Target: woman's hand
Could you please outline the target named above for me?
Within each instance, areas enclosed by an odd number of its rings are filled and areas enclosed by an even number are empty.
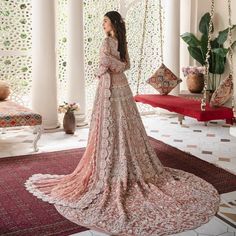
[[[125,62],[118,61],[114,61],[114,63],[111,63],[110,68],[109,66],[108,72],[113,73],[122,73],[125,69],[127,63]]]

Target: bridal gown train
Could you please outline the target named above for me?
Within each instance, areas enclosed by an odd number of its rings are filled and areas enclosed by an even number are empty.
[[[89,135],[86,149],[81,159],[73,172],[66,175],[57,175],[37,173],[28,178],[24,184],[27,190],[37,197],[54,205],[57,211],[67,219],[79,225],[114,235],[154,236],[171,234],[195,228],[209,221],[215,214],[219,208],[220,198],[216,189],[208,182],[188,172],[163,166],[150,143],[135,102],[124,71],[130,68],[129,55],[127,64],[120,60],[118,49],[118,41],[110,37],[106,37],[103,41],[100,50],[100,56],[99,67],[96,74],[98,81],[90,123]]]

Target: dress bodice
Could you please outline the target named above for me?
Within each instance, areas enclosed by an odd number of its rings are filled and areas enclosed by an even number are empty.
[[[125,65],[125,69],[117,72],[111,72],[110,70],[111,77],[111,81],[112,87],[123,86],[127,85],[128,83],[127,77],[126,76],[124,72],[124,71],[129,69],[130,67],[130,61],[128,53],[128,50],[127,52],[127,58],[128,62],[126,66]],[[117,59],[120,63],[121,62],[120,57],[120,53],[118,50],[118,40],[115,39],[109,36],[105,39],[108,40],[109,48],[110,55]],[[118,62],[117,67],[119,67],[119,63]]]

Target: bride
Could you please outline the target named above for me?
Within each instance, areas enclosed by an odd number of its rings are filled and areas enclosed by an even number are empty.
[[[25,188],[38,198],[53,204],[60,214],[76,224],[113,235],[126,235],[153,236],[171,234],[195,228],[209,221],[215,214],[219,207],[220,198],[216,189],[208,182],[188,172],[163,166],[150,143],[135,102],[124,71],[130,69],[130,61],[127,47],[125,22],[117,11],[111,11],[104,14],[103,26],[106,36],[101,45],[99,67],[95,74],[98,81],[90,123],[88,140],[86,149],[81,159],[73,172],[66,175],[34,174],[25,181]]]

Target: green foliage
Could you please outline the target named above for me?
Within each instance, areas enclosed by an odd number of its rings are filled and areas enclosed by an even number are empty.
[[[200,21],[199,26],[199,30],[202,34],[199,40],[194,34],[190,33],[185,33],[180,36],[186,42],[188,46],[188,50],[191,56],[202,65],[202,66],[206,64],[206,56],[208,44],[209,27],[210,17],[210,13],[208,12],[203,15]],[[211,49],[209,61],[210,65],[209,68],[209,72],[213,74],[223,74],[225,70],[226,58],[230,48],[225,48],[224,45],[228,37],[229,28],[224,29],[226,30],[219,31],[218,36],[211,40]],[[232,50],[236,45],[236,40],[231,44]],[[235,30],[236,25],[232,25],[232,30]],[[214,27],[213,25],[212,34],[214,31]]]

